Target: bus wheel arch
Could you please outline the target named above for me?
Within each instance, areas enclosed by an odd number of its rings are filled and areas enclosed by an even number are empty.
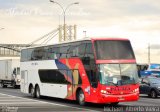
[[[76,102],[77,100],[79,104],[83,106],[86,104],[85,99],[85,95],[82,89],[79,87],[76,91]]]
[[[36,84],[35,87],[35,96],[36,98],[40,98],[41,96],[40,92],[40,88],[38,84]]]
[[[34,99],[35,97],[35,91],[32,83],[30,84],[29,85],[29,92]]]
[[[31,83],[29,84],[28,93],[31,93],[31,88],[32,90],[33,86]]]

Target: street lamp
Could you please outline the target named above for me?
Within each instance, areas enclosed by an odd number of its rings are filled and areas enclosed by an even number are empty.
[[[59,5],[63,12],[64,25],[64,40],[65,38],[65,23],[66,25],[65,20],[66,12],[69,7],[76,4],[79,4],[79,2],[75,2],[67,5],[67,7],[65,8],[60,4],[58,2],[51,0],[49,1],[53,3],[54,3],[58,5]]]

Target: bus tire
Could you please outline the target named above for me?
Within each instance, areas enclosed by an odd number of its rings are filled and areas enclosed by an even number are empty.
[[[35,91],[36,98],[41,98],[40,91],[40,89],[38,85],[37,84]]]
[[[32,87],[34,86],[31,86],[30,91],[31,96],[34,98],[36,97],[34,88]]]
[[[79,90],[77,97],[78,103],[83,106],[86,104],[85,100],[85,96],[83,91],[81,90]]]

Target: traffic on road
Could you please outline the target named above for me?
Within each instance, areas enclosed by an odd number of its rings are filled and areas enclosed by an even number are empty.
[[[131,45],[129,39],[111,38],[90,38],[86,39],[58,44],[51,45],[26,48],[21,50],[21,57],[18,63],[21,66],[19,71],[13,67],[7,66],[7,72],[5,70],[3,77],[1,77],[1,83],[2,87],[0,93],[0,102],[2,110],[10,110],[12,109],[16,111],[51,111],[106,111],[112,107],[114,108],[118,106],[120,110],[127,111],[128,107],[133,110],[139,106],[149,108],[153,106],[159,106],[160,99],[159,98],[159,89],[160,79],[153,74],[147,75],[143,77],[138,75],[137,67],[135,56]],[[20,74],[20,78],[13,81],[20,81],[20,89],[16,89],[12,84],[4,83],[8,81],[8,77],[19,76]],[[6,62],[8,66],[8,62],[6,59],[1,66],[6,68]],[[148,98],[144,95],[146,95],[155,99]],[[156,67],[152,66],[149,68],[154,68],[159,69]],[[105,47],[105,51],[101,50]],[[10,71],[12,72],[8,72],[8,68]],[[15,89],[9,87],[11,86]],[[7,73],[7,77],[5,74]]]
[[[13,89],[12,87],[6,88],[4,88],[0,87],[0,109],[3,110],[14,110],[14,112],[40,112],[38,111],[45,112],[52,112],[63,111],[68,112],[72,111],[89,112],[99,112],[107,110],[108,107],[110,107],[109,105],[89,103],[85,106],[81,106],[75,101],[66,100],[57,98],[47,97],[43,97],[40,99],[36,99],[31,97],[31,96],[20,92],[20,89]],[[119,103],[119,105],[115,107],[126,109],[126,108],[135,106],[136,107],[160,107],[160,97],[154,98],[149,98],[148,95],[142,94],[141,93],[139,101],[133,102],[129,102]],[[139,112],[141,112],[140,110]]]
[[[141,0],[139,3],[138,0],[53,0],[0,0],[0,56],[0,112],[55,112],[59,111],[72,112],[99,112],[103,111],[108,112],[160,112],[160,50],[159,40],[160,34],[159,30],[160,18],[159,14],[160,10],[159,1],[153,0]]]
[[[159,78],[152,76],[147,76],[149,77],[142,78],[140,82],[140,94],[146,94],[150,97],[153,98],[157,98],[160,94],[160,78]]]

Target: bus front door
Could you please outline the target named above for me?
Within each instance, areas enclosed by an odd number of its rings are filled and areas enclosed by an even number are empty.
[[[71,94],[72,97],[71,98],[75,100],[76,100],[76,91],[80,82],[79,81],[80,76],[79,75],[79,71],[76,69],[72,71],[72,85],[71,83],[72,91],[72,96]]]

